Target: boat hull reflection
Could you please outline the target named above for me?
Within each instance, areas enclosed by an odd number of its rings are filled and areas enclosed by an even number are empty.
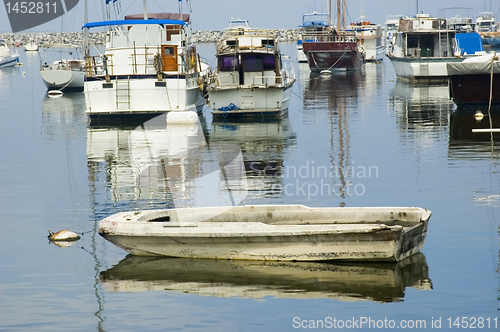
[[[289,116],[285,116],[276,121],[272,121],[268,118],[257,121],[238,121],[234,119],[230,121],[221,121],[213,120],[210,135],[210,144],[233,144],[239,147],[242,153],[246,176],[248,192],[252,198],[261,197],[278,197],[283,195],[282,186],[282,172],[285,166],[283,162],[285,150],[294,148],[296,144],[296,135],[291,126]]]
[[[394,302],[403,301],[406,287],[412,287],[422,290],[432,290],[428,267],[424,254],[420,253],[398,263],[351,265],[323,263],[289,262],[259,262],[216,260],[205,260],[174,258],[160,258],[128,256],[112,268],[100,273],[100,280],[106,291],[115,292],[139,292],[157,290],[164,290],[205,296],[226,297],[261,298],[269,296],[280,298],[329,298],[337,300],[366,300],[378,302]]]

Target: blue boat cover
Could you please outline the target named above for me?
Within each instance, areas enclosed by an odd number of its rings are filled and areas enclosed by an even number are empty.
[[[328,27],[329,25],[327,21],[307,21],[309,22],[305,22],[301,25],[298,27],[313,27],[317,26],[324,27]]]
[[[455,35],[457,43],[457,45],[460,50],[462,54],[475,54],[475,52],[479,52],[484,51],[482,40],[481,36],[476,32],[470,33],[458,33]]]
[[[82,28],[90,28],[107,26],[122,25],[127,25],[150,24],[162,24],[173,25],[171,24],[180,25],[186,25],[186,22],[179,20],[151,19],[149,20],[118,20],[110,21],[92,22],[86,23]]]

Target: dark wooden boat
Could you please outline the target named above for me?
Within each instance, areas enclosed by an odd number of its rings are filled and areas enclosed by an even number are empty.
[[[460,63],[448,63],[447,68],[449,76],[450,96],[457,106],[488,106],[491,98],[491,105],[496,107],[500,106],[500,62],[495,53],[473,58],[467,59]]]
[[[354,31],[345,31],[345,1],[342,8],[339,0],[337,0],[337,28],[333,27],[330,23],[331,21],[330,16],[327,24],[303,26],[302,41],[303,50],[307,58],[310,70],[314,72],[345,70],[354,70],[359,69],[364,62],[364,55],[358,47],[358,41]],[[329,0],[329,8],[331,7]]]
[[[328,28],[328,30],[317,32],[313,35],[305,35],[306,39],[302,42],[304,52],[307,58],[309,66],[312,71],[318,72],[324,70],[355,70],[360,68],[364,61],[364,57],[358,49],[357,40],[353,32],[342,32],[338,33],[335,29]]]

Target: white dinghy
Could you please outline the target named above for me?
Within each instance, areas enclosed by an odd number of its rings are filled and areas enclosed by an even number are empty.
[[[337,260],[368,261],[399,261],[421,251],[425,241],[428,221],[432,213],[425,209],[414,207],[403,207],[311,208],[301,205],[249,205],[230,207],[182,208],[123,212],[112,215],[99,222],[99,234],[114,244],[134,255],[141,256],[163,256],[191,258],[290,261],[314,261]]]

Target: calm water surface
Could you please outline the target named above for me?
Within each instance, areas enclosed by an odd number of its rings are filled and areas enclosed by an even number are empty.
[[[20,51],[23,67],[0,70],[0,331],[270,331],[295,330],[295,326],[328,327],[334,322],[373,321],[372,325],[399,324],[404,319],[411,328],[423,323],[432,330],[440,319],[443,330],[456,320],[488,330],[500,329],[499,221],[500,193],[499,137],[471,134],[471,128],[489,127],[488,118],[477,123],[471,113],[458,114],[448,96],[447,86],[413,86],[397,82],[391,63],[367,64],[362,71],[325,77],[310,74],[306,64],[296,65],[297,82],[294,86],[288,117],[277,123],[214,123],[207,108],[199,126],[165,126],[164,119],[129,127],[90,126],[85,115],[83,93],[66,94],[60,99],[49,99],[38,71],[39,56]],[[127,257],[125,252],[105,241],[95,232],[99,220],[113,213],[126,210],[179,206],[230,205],[230,199],[243,204],[302,204],[312,206],[420,206],[433,211],[423,253],[399,264],[364,264],[352,265],[207,261]],[[61,248],[47,241],[48,230],[68,229],[86,234],[71,247]],[[199,49],[207,59],[214,59],[214,45],[199,45]],[[226,164],[233,183],[223,184],[220,168]],[[283,52],[295,60],[294,44],[283,44]],[[242,186],[238,174],[245,170],[248,186]],[[227,194],[228,185],[233,189],[231,198]]]

